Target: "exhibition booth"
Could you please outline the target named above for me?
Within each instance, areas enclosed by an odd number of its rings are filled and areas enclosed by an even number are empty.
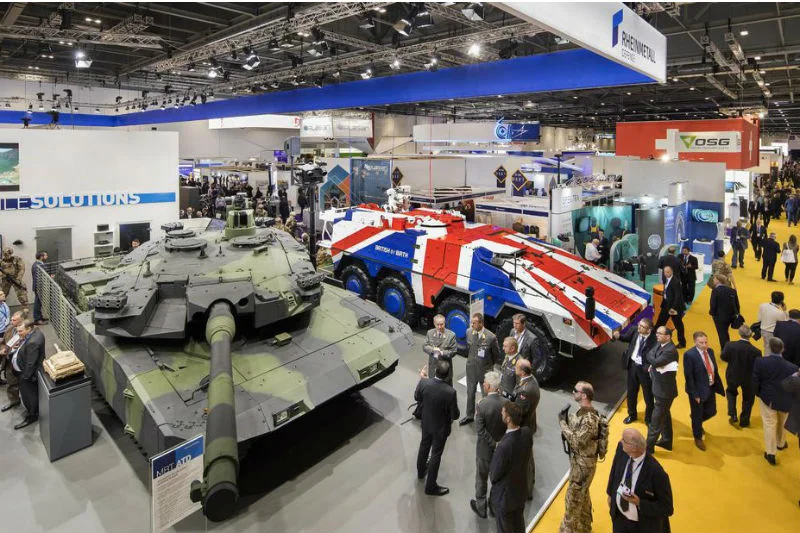
[[[133,239],[137,238],[142,242],[159,236],[161,224],[176,220],[178,216],[178,181],[176,176],[178,159],[178,134],[170,132],[129,132],[114,130],[53,130],[16,129],[3,131],[3,145],[18,152],[18,182],[14,190],[6,188],[0,196],[0,233],[3,245],[11,245],[30,267],[38,250],[47,250],[50,262],[77,258],[110,255],[115,249],[129,250]],[[25,274],[25,282],[31,287],[30,268]],[[16,298],[12,295],[8,303],[15,306]]]

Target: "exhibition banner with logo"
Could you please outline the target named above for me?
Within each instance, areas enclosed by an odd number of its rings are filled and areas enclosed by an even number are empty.
[[[727,131],[722,131],[718,132],[702,132],[680,133],[678,135],[680,142],[677,147],[679,152],[718,152],[735,153],[741,151],[741,132]]]
[[[606,2],[590,3],[523,2],[500,4],[504,10],[569,40],[583,47],[662,83],[666,81],[666,66],[667,44],[666,37],[633,11],[621,3]]]

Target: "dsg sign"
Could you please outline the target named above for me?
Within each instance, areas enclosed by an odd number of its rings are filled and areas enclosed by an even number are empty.
[[[683,133],[679,134],[680,142],[678,148],[678,152],[722,152],[735,153],[741,151],[741,132],[728,131],[726,132],[699,132]]]

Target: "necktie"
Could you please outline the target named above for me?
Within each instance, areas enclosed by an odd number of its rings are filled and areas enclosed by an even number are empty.
[[[710,359],[705,349],[702,354],[703,361],[706,369],[710,385],[713,384],[714,378],[714,374]]]
[[[632,474],[633,466],[632,461],[633,460],[629,459],[624,476],[624,486],[630,490],[632,483]],[[627,512],[629,508],[629,502],[621,497],[620,502],[620,506],[623,512]]]

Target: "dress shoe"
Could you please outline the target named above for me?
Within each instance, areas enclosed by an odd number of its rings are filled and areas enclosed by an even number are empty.
[[[449,493],[449,488],[441,486],[438,486],[431,490],[426,489],[424,494],[435,496],[441,496],[445,495]]]
[[[781,447],[782,446],[777,446],[777,450],[784,450],[788,448],[788,442]]]
[[[482,513],[478,507],[476,500],[472,499],[474,500],[470,500],[470,506],[474,513],[478,515],[481,518],[485,519],[487,518],[487,514],[485,510]]]
[[[655,443],[655,446],[657,446],[666,450],[671,451],[672,451],[673,448],[672,443],[669,443],[665,441],[659,441]]]
[[[459,425],[462,426],[466,425],[473,422],[475,420],[471,417],[464,417],[459,421]]]
[[[764,454],[764,458],[766,459],[768,463],[774,466],[776,465],[776,460],[775,455],[771,454],[769,454],[765,452]]]
[[[38,416],[26,416],[21,422],[14,426],[14,430],[18,430],[28,426],[32,424],[38,420]]]
[[[738,422],[738,418],[736,414],[734,414],[729,417],[729,421],[731,424],[735,424]]]
[[[706,451],[706,447],[702,439],[695,439],[695,443],[696,447],[702,451]]]
[[[45,325],[49,323],[49,320],[47,319],[44,319],[36,321],[33,323],[38,326]]]
[[[5,412],[15,407],[20,405],[20,402],[15,402],[4,405],[1,409],[0,407],[0,412]]]
[[[623,421],[624,424],[630,424],[638,419],[637,418],[636,416],[627,416]]]

